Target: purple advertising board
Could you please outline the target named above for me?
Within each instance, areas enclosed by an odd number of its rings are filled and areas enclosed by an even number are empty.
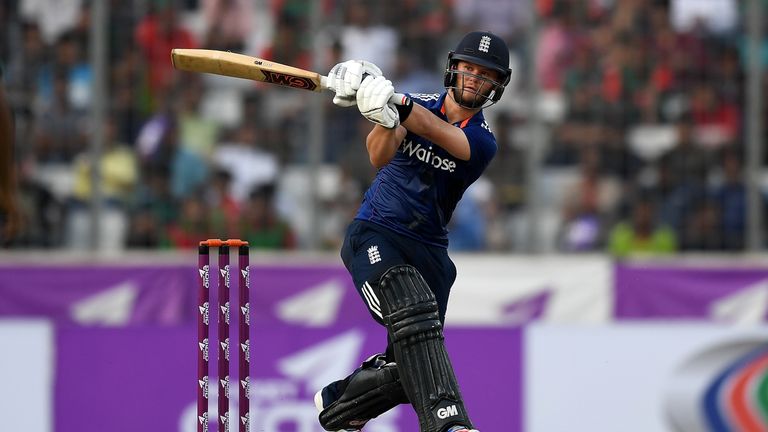
[[[190,432],[196,430],[195,371],[196,348],[195,329],[192,325],[175,327],[94,328],[59,326],[56,337],[57,351],[54,419],[55,431],[101,432],[170,431]],[[343,377],[368,355],[382,349],[386,336],[375,326],[363,324],[356,326],[313,329],[292,326],[254,327],[252,337],[251,431],[270,432],[322,432],[312,400],[315,390],[329,381]],[[446,339],[467,406],[477,427],[484,430],[522,431],[521,404],[521,333],[517,328],[504,329],[447,329]],[[410,406],[402,405],[366,426],[372,432],[418,432],[418,422]],[[210,403],[211,415],[216,415],[215,403]]]
[[[0,317],[44,317],[59,323],[121,325],[168,325],[191,321],[194,317],[194,288],[196,284],[194,267],[179,265],[137,266],[76,266],[53,265],[49,266],[0,266]]]
[[[90,432],[121,431],[193,432],[196,428],[196,373],[197,347],[195,320],[198,273],[194,266],[161,265],[153,266],[98,266],[0,267],[0,317],[47,317],[56,324],[53,408],[53,430]],[[366,357],[385,349],[386,330],[373,321],[344,268],[339,265],[250,265],[251,290],[250,369],[252,378],[250,406],[251,432],[321,432],[312,398],[317,389],[352,372]],[[522,431],[522,332],[514,327],[476,328],[449,327],[445,330],[446,341],[469,412],[479,430]],[[417,418],[409,405],[401,405],[365,426],[368,432],[418,432]],[[218,344],[215,321],[211,323],[211,346]],[[218,414],[213,397],[208,405],[211,417]],[[218,374],[216,362],[211,358],[211,380]],[[217,289],[212,289],[210,302],[217,305]],[[238,404],[233,385],[230,396],[233,407]],[[230,377],[236,377],[237,362],[231,363]],[[210,385],[211,396],[215,394],[218,386]],[[210,421],[210,430],[216,430],[216,421]],[[236,299],[237,287],[233,286],[231,296]],[[233,338],[238,326],[232,326]]]
[[[699,267],[650,264],[637,264],[621,263],[616,265],[615,276],[615,318],[620,319],[669,319],[676,320],[685,319],[753,322],[768,320],[768,268],[735,266],[723,267]]]

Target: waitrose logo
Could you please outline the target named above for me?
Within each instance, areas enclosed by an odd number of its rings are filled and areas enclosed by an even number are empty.
[[[422,147],[421,143],[416,144],[412,141],[407,141],[401,151],[409,157],[415,157],[419,160],[430,165],[435,168],[450,172],[455,172],[456,164],[452,159],[444,158],[432,153],[432,147],[426,148]]]

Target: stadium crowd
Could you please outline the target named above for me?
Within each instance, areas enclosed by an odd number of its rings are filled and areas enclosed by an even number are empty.
[[[502,103],[485,112],[499,143],[497,158],[457,208],[451,226],[451,249],[469,251],[522,251],[528,249],[529,193],[540,194],[540,249],[574,252],[607,250],[620,257],[634,252],[737,251],[745,247],[744,120],[745,39],[740,1],[716,0],[708,10],[698,10],[695,0],[537,0],[532,12],[529,0],[400,0],[381,2],[358,0],[151,0],[134,2],[110,1],[107,134],[98,164],[101,172],[101,248],[188,248],[204,237],[239,237],[260,249],[306,248],[309,229],[319,229],[320,247],[335,250],[373,172],[362,144],[370,126],[355,110],[341,110],[324,98],[319,225],[306,221],[309,142],[309,99],[318,96],[230,78],[175,72],[168,58],[171,48],[197,47],[241,52],[308,69],[328,70],[337,60],[363,58],[378,64],[400,92],[440,92],[448,42],[473,29],[487,29],[505,38],[513,51],[515,78]],[[14,248],[88,248],[91,239],[90,206],[93,195],[89,113],[94,73],[89,60],[90,1],[21,0],[0,2],[0,68],[16,119],[16,156],[24,221],[22,233],[8,244]],[[529,187],[533,118],[544,121],[546,145],[540,150],[537,188]],[[311,30],[312,13],[323,14],[320,32]],[[536,104],[528,103],[532,88],[538,88]]]

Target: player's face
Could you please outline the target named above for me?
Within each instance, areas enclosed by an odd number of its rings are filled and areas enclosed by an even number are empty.
[[[456,65],[457,74],[456,91],[455,96],[461,101],[469,105],[475,105],[476,101],[485,100],[483,96],[487,97],[494,88],[500,79],[500,75],[498,71],[476,64],[464,61],[458,61]]]

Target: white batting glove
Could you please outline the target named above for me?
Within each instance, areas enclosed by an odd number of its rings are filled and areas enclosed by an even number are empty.
[[[366,75],[377,76],[381,76],[382,72],[379,67],[370,62],[362,60],[350,60],[335,65],[329,72],[327,81],[329,88],[333,90],[336,94],[332,102],[338,106],[345,107],[355,106],[356,102],[356,94],[360,86],[361,82]]]
[[[391,82],[382,76],[375,77],[371,76],[365,78],[361,84],[356,96],[358,109],[365,118],[388,129],[392,129],[398,126],[400,122],[397,110],[388,102],[390,98],[394,93],[394,88]]]

